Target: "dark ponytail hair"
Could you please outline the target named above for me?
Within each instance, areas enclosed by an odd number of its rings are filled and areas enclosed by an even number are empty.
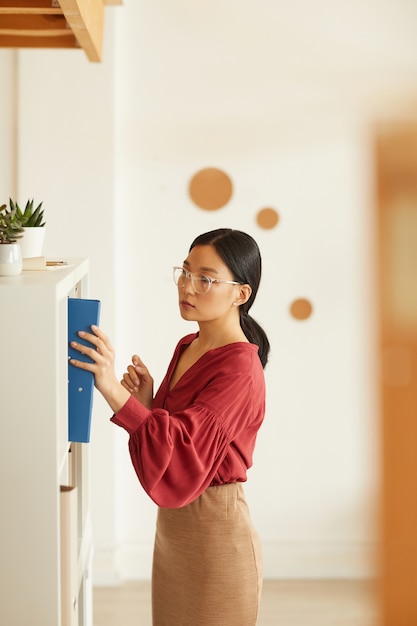
[[[241,231],[228,228],[221,228],[203,234],[197,237],[190,246],[190,250],[198,245],[210,245],[214,247],[221,258],[233,274],[233,280],[243,284],[249,284],[252,290],[251,295],[247,302],[240,306],[240,324],[243,331],[248,340],[258,346],[258,352],[263,368],[267,364],[270,347],[269,341],[265,332],[257,322],[249,315],[249,311],[255,299],[260,284],[262,264],[259,248],[255,240],[249,235]]]

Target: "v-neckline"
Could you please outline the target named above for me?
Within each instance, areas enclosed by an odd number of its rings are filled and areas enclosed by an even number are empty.
[[[198,366],[204,358],[207,355],[212,352],[232,345],[244,343],[243,344],[251,345],[251,342],[233,342],[220,346],[214,347],[209,349],[205,352],[193,362],[173,384],[172,383],[173,376],[177,368],[179,362],[184,353],[191,345],[194,340],[194,338],[190,343],[182,345],[180,353],[168,381],[168,393],[174,390],[177,386],[184,378],[188,373],[194,370],[194,368]]]
[[[190,370],[192,370],[210,350],[206,351],[191,364],[179,377],[172,385],[172,380],[178,366],[180,360],[184,354],[185,351],[191,346],[192,342],[188,344],[184,344],[180,353],[168,382],[168,393],[175,389],[179,382],[180,383]]]

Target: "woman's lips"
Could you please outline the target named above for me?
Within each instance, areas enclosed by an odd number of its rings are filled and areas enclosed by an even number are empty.
[[[194,308],[194,306],[190,303],[186,301],[180,301],[180,305],[184,307],[185,308]]]

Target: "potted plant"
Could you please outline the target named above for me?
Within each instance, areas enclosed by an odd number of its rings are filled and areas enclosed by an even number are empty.
[[[45,234],[45,229],[44,212],[42,208],[42,201],[35,209],[33,199],[27,201],[26,206],[22,212],[17,202],[9,198],[10,210],[15,212],[16,220],[20,222],[24,230],[23,236],[21,241],[22,253],[23,258],[37,257],[42,256]]]
[[[22,237],[23,231],[23,227],[16,214],[16,209],[9,208],[4,203],[0,208],[0,276],[11,276],[20,274],[22,270],[22,255],[20,243],[17,240]]]

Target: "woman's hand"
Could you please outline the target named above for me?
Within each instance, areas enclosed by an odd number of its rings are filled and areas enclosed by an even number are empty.
[[[128,365],[127,370],[123,375],[121,382],[122,386],[145,406],[150,409],[152,405],[153,395],[153,389],[154,381],[145,365],[137,355],[133,355],[132,360],[132,365]]]
[[[78,333],[81,338],[89,342],[91,346],[86,346],[77,342],[71,342],[71,347],[92,359],[92,363],[74,359],[70,359],[71,365],[92,372],[94,375],[95,385],[115,413],[119,411],[129,398],[128,392],[118,381],[114,371],[114,350],[108,338],[98,327],[93,325],[91,328],[92,333],[81,331]]]

